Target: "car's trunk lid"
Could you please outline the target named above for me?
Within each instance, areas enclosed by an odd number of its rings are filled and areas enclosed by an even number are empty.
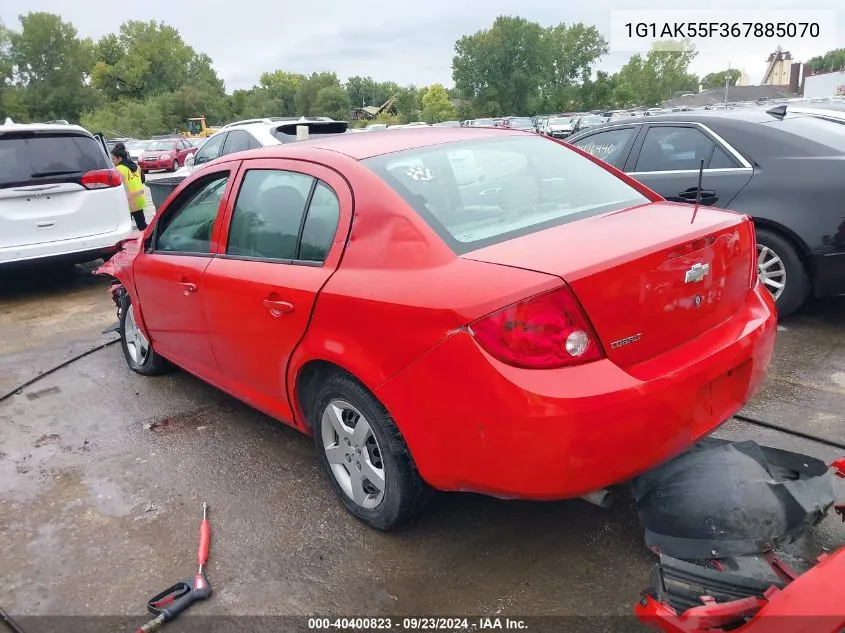
[[[609,358],[621,366],[627,366],[644,361],[692,339],[730,318],[741,308],[751,287],[755,253],[753,225],[745,216],[701,207],[692,221],[694,206],[661,202],[640,206],[620,212],[580,220],[467,253],[464,258],[539,271],[559,276],[572,288],[594,326]]]

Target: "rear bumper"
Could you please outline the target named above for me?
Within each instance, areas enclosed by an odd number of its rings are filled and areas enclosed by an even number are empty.
[[[116,251],[117,243],[129,236],[132,232],[131,216],[126,211],[122,216],[118,229],[114,231],[98,235],[22,246],[0,248],[0,266],[54,259],[74,260],[79,262],[88,261],[112,254]]]
[[[550,370],[524,370],[504,365],[483,352],[466,330],[459,330],[375,391],[396,421],[423,477],[433,487],[444,490],[474,491],[508,498],[555,499],[576,497],[629,479],[678,454],[709,433],[740,409],[762,383],[773,353],[776,331],[776,314],[769,294],[759,289],[749,294],[745,307],[730,320],[674,350],[635,368],[636,377],[606,359],[578,367]]]

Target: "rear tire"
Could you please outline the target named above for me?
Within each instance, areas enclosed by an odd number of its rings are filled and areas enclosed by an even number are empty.
[[[154,351],[151,345],[139,328],[135,320],[130,297],[128,293],[124,293],[121,303],[119,330],[121,345],[127,364],[131,370],[142,375],[151,376],[163,374],[173,370],[173,365]]]
[[[329,375],[325,381],[317,387],[313,403],[311,421],[319,461],[333,489],[347,510],[362,523],[379,530],[388,531],[408,525],[419,517],[431,495],[431,490],[419,475],[402,435],[384,406],[365,388],[348,374],[337,372]]]
[[[781,234],[766,228],[756,228],[758,277],[761,283],[772,295],[775,300],[779,318],[783,318],[793,313],[802,306],[810,294],[812,287],[810,277],[794,246]]]

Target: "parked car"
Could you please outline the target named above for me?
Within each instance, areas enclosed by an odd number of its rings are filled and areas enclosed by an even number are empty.
[[[461,121],[452,120],[450,121],[445,121],[432,124],[435,127],[461,127]]]
[[[144,235],[130,242],[99,271],[117,278],[121,345],[129,368],[143,375],[161,374],[173,363],[314,438],[318,458],[342,504],[358,519],[378,529],[395,528],[419,515],[430,489],[472,491],[510,498],[551,499],[577,497],[626,480],[679,453],[716,428],[747,402],[762,382],[775,345],[776,319],[772,296],[757,282],[753,223],[743,215],[703,207],[692,224],[684,206],[669,202],[581,151],[542,136],[494,128],[445,130],[430,127],[387,134],[344,134],[224,156],[191,175],[161,208]],[[483,170],[483,180],[458,182],[449,165],[460,155]]]
[[[131,159],[137,163],[139,161],[146,150],[154,141],[150,140],[128,140],[124,144]]]
[[[529,131],[534,131],[534,125],[532,119],[528,117],[510,117],[503,120],[503,127]]]
[[[262,120],[258,122],[248,122],[226,125],[223,129],[207,139],[205,144],[197,152],[175,176],[183,178],[200,166],[228,154],[267,146],[297,142],[297,127],[303,125],[307,126],[311,137],[341,134],[348,131],[348,122],[315,117],[307,119],[284,118]]]
[[[554,117],[548,119],[543,131],[546,135],[558,138],[565,138],[572,134],[574,129],[574,121],[570,118]]]
[[[573,127],[573,133],[576,133],[606,123],[606,119],[601,116],[592,114],[576,117]]]
[[[186,139],[180,138],[154,140],[145,148],[138,162],[139,166],[146,172],[157,170],[175,171],[185,164],[187,157],[195,153],[196,149]]]
[[[118,173],[112,165],[105,142],[81,127],[64,124],[0,124],[0,265],[49,259],[76,262],[90,261],[113,254],[119,241],[131,234],[132,228],[127,199]]]
[[[490,118],[481,118],[469,121],[469,127],[495,127],[496,123],[496,119]]]
[[[771,109],[741,109],[723,113],[710,111],[664,115],[596,128],[568,139],[570,143],[616,166],[668,199],[696,202],[700,163],[705,160],[700,196],[702,205],[729,209],[752,216],[756,225],[759,277],[772,294],[781,316],[790,315],[810,296],[819,297],[845,293],[845,221],[843,214],[845,183],[841,173],[845,159],[845,125],[832,114],[792,113],[786,105]]]

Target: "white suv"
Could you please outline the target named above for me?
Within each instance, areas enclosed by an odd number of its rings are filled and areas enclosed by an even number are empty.
[[[111,163],[104,142],[81,127],[64,124],[15,124],[7,122],[0,129],[0,265],[54,258],[77,262],[89,261],[113,254],[118,242],[132,233],[132,224],[126,195],[118,173]]]

